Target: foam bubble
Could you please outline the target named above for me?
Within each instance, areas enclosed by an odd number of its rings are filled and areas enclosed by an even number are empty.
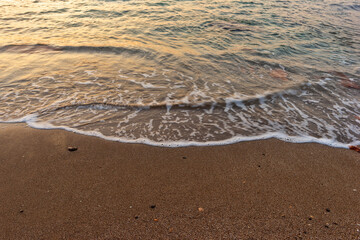
[[[42,129],[61,129],[89,136],[97,137],[112,141],[116,141],[124,143],[132,143],[145,144],[153,146],[164,147],[178,147],[201,146],[214,146],[231,144],[248,141],[264,140],[274,138],[287,142],[296,143],[317,143],[333,147],[340,148],[349,148],[349,145],[359,145],[360,141],[357,141],[347,144],[339,142],[333,139],[317,138],[312,137],[308,136],[291,136],[280,133],[268,133],[256,136],[238,136],[230,138],[225,140],[217,141],[200,142],[192,141],[168,141],[160,142],[152,141],[148,139],[144,138],[135,139],[135,140],[125,138],[106,136],[96,131],[84,131],[67,127],[68,126],[55,126],[49,123],[45,122],[40,122],[28,121],[27,124],[33,128]]]

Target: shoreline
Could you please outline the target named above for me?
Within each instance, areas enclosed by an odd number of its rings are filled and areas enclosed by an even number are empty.
[[[106,136],[98,132],[78,130],[69,127],[63,126],[54,126],[50,124],[43,125],[36,123],[31,123],[23,122],[23,118],[20,122],[0,122],[0,125],[25,125],[34,129],[41,130],[61,130],[90,137],[96,137],[104,140],[109,141],[117,142],[125,144],[142,144],[155,147],[175,148],[182,147],[212,147],[228,145],[242,143],[242,142],[259,141],[271,139],[274,139],[289,143],[294,143],[298,144],[307,143],[321,144],[327,146],[337,148],[348,149],[352,146],[356,146],[360,145],[360,140],[350,143],[343,143],[337,142],[331,139],[317,138],[309,136],[304,137],[298,136],[290,136],[283,133],[278,133],[272,132],[259,135],[255,136],[239,137],[234,137],[227,139],[216,141],[199,142],[191,141],[186,142],[182,141],[171,142],[171,141],[162,143],[153,141],[148,139],[139,139],[135,140],[123,139],[115,137]]]
[[[0,212],[0,239],[129,239],[133,238],[152,239],[207,239],[211,238],[254,239],[316,238],[323,239],[355,239],[360,238],[360,154],[351,150],[331,147],[314,143],[289,143],[274,139],[250,141],[218,146],[166,148],[134,143],[130,144],[109,141],[96,137],[82,135],[62,130],[42,130],[30,128],[24,124],[0,124]],[[69,146],[78,148],[76,152],[67,151]]]

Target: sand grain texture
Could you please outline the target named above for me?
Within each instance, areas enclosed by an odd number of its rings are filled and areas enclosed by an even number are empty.
[[[112,142],[59,130],[36,130],[22,125],[2,124],[0,131],[0,239],[224,239],[360,239],[360,154],[346,149],[337,149],[317,144],[293,144],[275,140],[255,141],[215,147],[162,148],[143,145]],[[77,151],[69,152],[68,146],[77,147]]]

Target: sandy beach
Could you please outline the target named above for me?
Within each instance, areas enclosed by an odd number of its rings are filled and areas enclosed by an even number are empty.
[[[21,124],[0,124],[0,239],[360,239],[360,154],[350,150],[333,148],[317,144],[292,144],[273,139],[210,147],[163,148],[137,144],[125,144],[77,134],[60,130],[36,130]],[[77,147],[77,151],[67,151],[69,146]]]

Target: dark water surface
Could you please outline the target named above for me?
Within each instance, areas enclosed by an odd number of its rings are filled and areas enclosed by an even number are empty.
[[[360,144],[360,4],[356,1],[257,0],[251,1],[219,0],[146,0],[99,0],[55,1],[51,0],[23,1],[1,0],[0,5],[0,122],[26,122],[31,126],[39,128],[62,128],[77,132],[125,142],[140,142],[162,146],[208,145],[274,137],[288,141],[303,142],[318,142],[339,147]]]

